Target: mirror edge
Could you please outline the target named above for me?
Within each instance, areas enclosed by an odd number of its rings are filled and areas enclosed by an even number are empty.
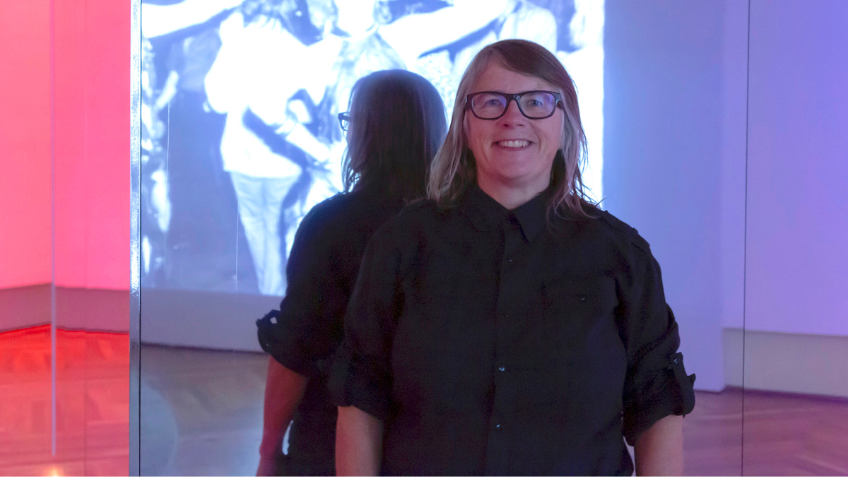
[[[140,13],[141,0],[131,0],[130,50],[130,163],[131,186],[130,197],[130,320],[129,338],[130,342],[129,423],[129,464],[128,475],[135,476],[140,475],[139,451],[140,447],[140,277],[140,141],[140,83],[141,49]]]

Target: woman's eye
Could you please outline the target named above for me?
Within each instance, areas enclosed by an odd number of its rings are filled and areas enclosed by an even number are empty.
[[[544,107],[545,103],[545,98],[537,95],[529,96],[524,99],[523,104],[524,106],[534,108],[539,108]]]

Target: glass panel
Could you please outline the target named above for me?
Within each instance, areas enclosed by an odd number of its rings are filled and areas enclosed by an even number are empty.
[[[129,80],[127,38],[130,8],[123,2],[50,2],[53,17],[52,112],[54,261],[56,353],[56,414],[57,454],[64,463],[58,471],[64,474],[106,475],[125,474],[128,468],[129,402],[129,361],[128,224],[130,216],[127,200],[129,195],[127,146],[130,135],[125,120],[129,111],[126,89]]]
[[[127,116],[125,85],[129,70],[117,59],[128,56],[125,38],[129,10],[120,2],[55,2],[46,0],[21,3],[5,2],[0,16],[4,73],[0,146],[4,151],[0,189],[0,229],[0,396],[0,474],[118,475],[127,473],[128,400],[128,322],[126,204],[126,146],[129,135],[122,122]]]
[[[141,71],[140,272],[141,287],[140,470],[142,474],[253,474],[257,468],[267,356],[260,354],[253,321],[277,306],[285,286],[283,270],[294,230],[311,206],[339,190],[343,139],[335,114],[346,109],[352,83],[368,72],[397,66],[416,71],[436,84],[450,112],[458,80],[474,53],[486,43],[511,36],[528,37],[554,51],[575,79],[589,146],[589,166],[583,178],[603,207],[641,231],[663,269],[666,298],[677,316],[688,373],[698,374],[696,410],[684,420],[686,474],[733,475],[742,471],[742,286],[744,282],[745,119],[747,70],[747,3],[728,0],[721,5],[659,2],[513,1],[503,10],[492,9],[498,2],[360,1],[296,1],[276,19],[256,18],[250,9],[263,1],[142,1]],[[274,135],[292,118],[322,145],[293,144]],[[317,45],[306,63],[290,52]],[[556,30],[541,28],[534,18],[553,18]],[[317,172],[316,163],[331,170],[330,178]],[[463,18],[464,7],[475,13]]]
[[[846,129],[848,125],[846,82],[848,67],[843,46],[848,39],[844,26],[848,13],[848,4],[838,0],[773,2],[752,0],[750,20],[750,72],[748,138],[747,228],[745,343],[745,394],[744,473],[755,475],[842,475],[848,473],[848,455],[843,451],[848,431],[848,321],[844,320],[848,299],[845,290],[848,266],[846,215],[848,204],[843,178],[848,177]]]

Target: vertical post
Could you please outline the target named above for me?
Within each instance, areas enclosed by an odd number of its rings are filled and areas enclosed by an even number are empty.
[[[49,23],[50,95],[50,185],[51,189],[50,194],[51,211],[50,215],[51,227],[51,266],[50,299],[51,381],[51,455],[55,457],[57,450],[57,395],[56,384],[57,362],[57,331],[56,308],[56,275],[55,200],[55,59],[55,2],[51,0],[49,4]]]
[[[141,132],[140,125],[140,100],[141,36],[140,24],[141,20],[141,0],[131,0],[131,27],[130,102],[130,125],[131,129],[130,144],[131,176],[130,219],[130,257],[131,261],[130,270],[130,368],[129,465],[128,476],[140,476],[140,311],[141,307],[140,296],[140,219],[141,205],[140,170],[141,166],[140,159]]]

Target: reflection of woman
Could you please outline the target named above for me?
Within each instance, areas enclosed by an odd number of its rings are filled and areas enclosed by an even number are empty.
[[[436,90],[420,76],[401,70],[376,72],[359,80],[353,88],[349,117],[348,144],[343,177],[347,192],[318,204],[305,217],[297,233],[287,269],[288,288],[279,313],[273,312],[259,321],[259,338],[263,348],[271,354],[266,391],[264,427],[259,474],[272,473],[275,459],[281,462],[280,472],[293,475],[334,474],[333,453],[335,434],[336,408],[327,397],[323,362],[334,352],[342,337],[342,319],[367,241],[377,228],[410,200],[423,196],[427,166],[443,140],[446,125],[443,105]],[[280,455],[284,432],[292,419],[288,455]]]
[[[647,243],[630,227],[584,201],[578,164],[585,146],[574,85],[559,61],[540,45],[520,40],[506,40],[487,46],[474,58],[460,84],[448,137],[430,169],[428,200],[408,207],[381,229],[369,243],[345,318],[345,339],[332,366],[329,387],[339,405],[336,464],[340,475],[371,475],[379,473],[424,475],[607,474],[630,475],[634,467],[621,436],[635,446],[637,471],[649,474],[682,473],[682,415],[694,407],[692,384],[683,367],[676,322],[664,299],[660,271]]]

